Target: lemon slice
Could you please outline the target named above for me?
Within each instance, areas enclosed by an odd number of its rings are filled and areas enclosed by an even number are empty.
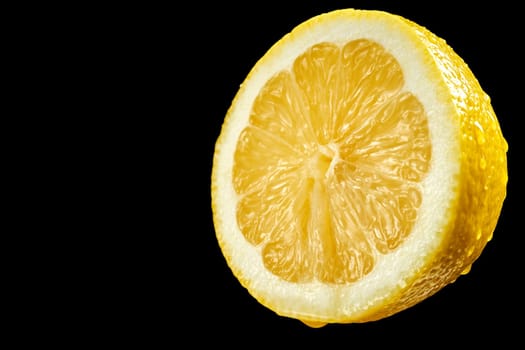
[[[384,318],[407,308],[432,295],[470,269],[493,234],[506,194],[507,175],[506,154],[508,148],[489,98],[463,60],[441,39],[423,27],[400,16],[381,11],[345,9],[319,15],[299,25],[275,44],[255,65],[241,86],[226,116],[215,150],[212,174],[212,209],[218,243],[232,272],[253,297],[279,315],[298,319],[314,328],[330,323],[365,322]]]

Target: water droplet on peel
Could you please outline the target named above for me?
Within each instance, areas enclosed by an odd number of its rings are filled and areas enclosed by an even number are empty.
[[[474,246],[472,246],[468,249],[467,254],[468,258],[469,257],[473,254],[474,250]]]
[[[468,265],[461,273],[461,275],[465,275],[469,273],[471,269],[471,266],[473,265]]]
[[[482,235],[482,231],[481,228],[479,228],[476,233],[476,240],[480,240]]]
[[[480,160],[479,165],[481,169],[485,169],[487,165],[486,161],[484,157],[483,156]]]
[[[493,237],[493,232],[492,232],[487,239],[487,242],[491,241]]]
[[[326,325],[328,323],[322,322],[309,321],[303,320],[299,320],[308,326],[314,328],[320,328]]]
[[[476,140],[479,145],[483,144],[486,142],[485,133],[482,126],[481,125],[478,121],[475,121],[474,124],[476,127]]]

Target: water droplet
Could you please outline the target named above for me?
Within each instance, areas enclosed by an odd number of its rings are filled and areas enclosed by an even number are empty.
[[[299,320],[308,326],[312,328],[320,328],[326,325],[328,323],[324,322],[313,321]]]
[[[469,273],[471,269],[471,266],[473,265],[468,265],[461,273],[461,275],[465,275]]]
[[[478,121],[475,121],[474,124],[476,127],[476,139],[477,143],[481,145],[485,143],[486,142],[485,133],[482,126],[481,125]]]
[[[480,240],[482,235],[482,231],[481,228],[478,228],[477,232],[476,233],[476,240]]]
[[[481,169],[485,169],[487,165],[486,160],[484,157],[482,157],[479,162],[479,165]]]
[[[467,254],[468,258],[469,257],[473,254],[474,250],[474,246],[472,246],[468,249]]]
[[[491,241],[493,237],[493,231],[489,236],[487,240],[487,242]]]

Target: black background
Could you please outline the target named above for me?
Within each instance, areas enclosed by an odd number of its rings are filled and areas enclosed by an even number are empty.
[[[21,123],[20,135],[6,127],[4,131],[14,139],[11,148],[28,148],[28,153],[14,156],[20,164],[4,167],[24,175],[20,186],[7,183],[19,201],[33,208],[32,212],[19,211],[16,203],[6,200],[8,209],[20,212],[14,221],[17,231],[5,230],[7,238],[21,239],[20,250],[6,243],[6,272],[18,277],[3,282],[11,295],[4,303],[15,311],[5,317],[7,325],[18,333],[4,332],[18,342],[66,343],[71,347],[132,344],[145,349],[231,347],[253,348],[263,345],[371,347],[387,342],[389,346],[428,347],[439,344],[450,346],[495,343],[504,348],[520,344],[523,309],[522,295],[523,255],[520,198],[520,118],[523,114],[522,17],[518,2],[502,1],[278,1],[242,1],[86,4],[23,4],[17,14],[6,11],[6,38],[14,44],[3,51],[12,61],[4,69],[15,78],[6,83],[6,101],[19,110],[4,119]],[[349,7],[384,10],[410,19],[445,39],[470,67],[491,99],[508,144],[509,189],[495,234],[468,274],[414,307],[383,320],[363,324],[329,325],[319,329],[311,329],[297,320],[281,317],[259,304],[238,282],[227,266],[218,245],[212,219],[210,184],[214,146],[229,105],[252,67],[276,41],[305,20],[328,11]],[[17,264],[28,266],[20,271],[10,268]],[[15,153],[6,147],[7,156]]]
[[[189,73],[192,84],[188,101],[193,105],[188,116],[201,138],[196,141],[203,153],[192,153],[190,157],[196,169],[190,176],[197,184],[198,193],[193,193],[188,215],[194,215],[189,231],[193,264],[184,268],[189,275],[184,287],[189,295],[178,307],[188,311],[181,317],[185,330],[198,332],[195,341],[206,341],[206,334],[217,334],[210,340],[216,345],[253,346],[264,342],[303,345],[316,343],[329,345],[342,344],[350,348],[357,345],[374,347],[387,341],[392,345],[413,345],[425,347],[430,345],[480,344],[490,340],[506,343],[522,337],[515,330],[516,323],[523,323],[520,312],[523,308],[520,290],[522,271],[520,226],[516,224],[518,212],[517,201],[519,178],[516,159],[519,155],[517,137],[519,112],[518,107],[522,102],[522,62],[517,11],[509,2],[482,2],[418,1],[410,2],[382,1],[305,1],[295,2],[258,2],[222,3],[185,12],[195,25],[196,34],[183,57],[197,67]],[[214,145],[226,112],[242,81],[256,62],[273,44],[297,25],[311,17],[332,10],[348,7],[383,10],[401,15],[427,28],[444,39],[467,63],[491,98],[504,135],[509,144],[508,159],[509,179],[507,196],[494,236],[468,274],[416,306],[383,320],[363,324],[329,325],[319,329],[311,329],[296,320],[281,317],[259,304],[237,281],[228,268],[217,244],[211,215],[210,194],[210,177]]]

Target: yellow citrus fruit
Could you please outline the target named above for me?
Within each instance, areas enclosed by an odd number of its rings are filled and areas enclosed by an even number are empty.
[[[213,215],[218,243],[231,270],[248,292],[262,304],[280,315],[298,319],[313,327],[331,323],[367,322],[390,316],[427,298],[468,271],[492,237],[506,196],[507,174],[506,152],[508,148],[489,98],[467,65],[446,42],[423,27],[403,17],[381,11],[345,9],[321,14],[299,25],[275,44],[255,65],[241,86],[228,111],[215,147],[211,182]]]

